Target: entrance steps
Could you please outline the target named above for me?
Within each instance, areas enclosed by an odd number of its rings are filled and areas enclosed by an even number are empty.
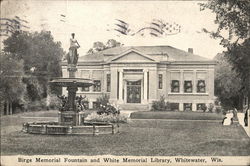
[[[119,106],[122,111],[149,111],[149,105],[147,104],[122,104],[120,105]]]

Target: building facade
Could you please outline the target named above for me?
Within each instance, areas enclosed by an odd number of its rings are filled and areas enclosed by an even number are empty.
[[[189,48],[188,52],[168,46],[138,46],[134,47],[117,47],[80,57],[78,61],[77,69],[78,69],[76,77],[93,79],[95,85],[89,88],[79,88],[76,95],[86,95],[89,102],[89,108],[95,108],[96,104],[96,99],[103,94],[108,94],[110,97],[110,102],[117,104],[124,110],[143,106],[149,110],[153,101],[159,100],[161,96],[165,96],[165,101],[170,103],[171,109],[182,111],[187,110],[197,111],[202,108],[202,106],[214,103],[214,69],[215,63],[212,61],[203,57],[193,54],[193,50]],[[67,64],[62,63],[63,77],[68,77]],[[64,89],[62,93],[67,94],[66,89]]]

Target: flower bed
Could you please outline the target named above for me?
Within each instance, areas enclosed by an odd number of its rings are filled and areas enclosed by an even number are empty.
[[[100,122],[115,123],[127,123],[128,117],[126,115],[120,114],[99,114],[95,112],[90,114],[85,118],[85,122]]]

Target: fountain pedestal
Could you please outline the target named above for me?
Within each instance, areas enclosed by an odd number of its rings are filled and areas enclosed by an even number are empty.
[[[58,118],[59,124],[62,125],[66,125],[77,126],[81,124],[78,122],[82,121],[80,119],[82,118],[78,112],[77,111],[75,100],[76,98],[76,93],[78,89],[76,80],[71,82],[73,83],[67,86],[68,96],[68,100],[67,104],[68,106],[68,110],[64,111],[59,113]],[[69,64],[68,66],[69,78],[75,78],[75,74],[77,70],[76,65],[72,64]]]

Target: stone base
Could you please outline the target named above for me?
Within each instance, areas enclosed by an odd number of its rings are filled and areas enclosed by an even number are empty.
[[[58,119],[59,125],[66,125],[73,126],[77,126],[81,125],[84,121],[83,117],[84,118],[83,114],[85,113],[81,112],[77,113],[72,111],[66,111],[64,112],[59,112],[58,115]]]
[[[119,124],[103,123],[97,123],[99,122],[93,123],[84,123],[80,126],[71,126],[65,125],[67,126],[60,125],[56,122],[28,122],[30,123],[25,123],[24,122],[22,131],[26,133],[35,134],[55,135],[92,135],[96,136],[97,135],[108,134],[112,134],[119,133]]]

